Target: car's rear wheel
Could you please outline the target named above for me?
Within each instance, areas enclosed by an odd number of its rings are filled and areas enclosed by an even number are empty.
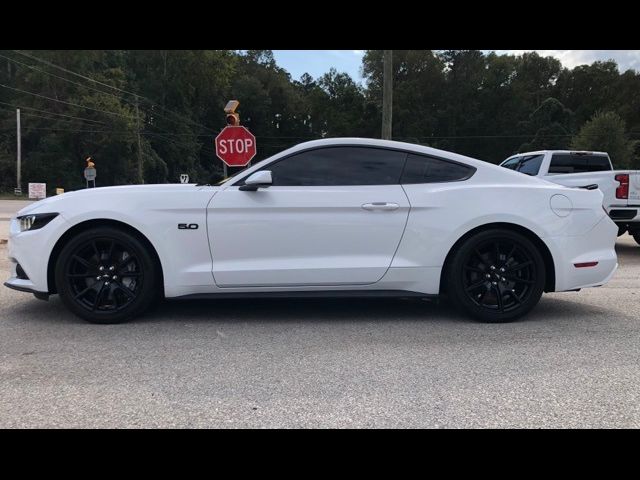
[[[75,236],[63,247],[57,260],[55,273],[56,287],[64,303],[73,313],[90,322],[103,324],[120,323],[143,313],[156,298],[159,290],[158,283],[158,267],[146,247],[138,237],[120,229],[111,227],[98,227],[82,232]]]
[[[542,256],[534,244],[527,238],[519,233],[504,229],[493,229],[480,232],[466,239],[454,253],[446,273],[447,292],[453,303],[467,313],[482,321],[496,323],[512,321],[528,313],[538,302],[543,292],[545,283],[545,265]]]

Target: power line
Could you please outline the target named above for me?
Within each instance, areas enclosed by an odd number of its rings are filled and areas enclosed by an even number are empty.
[[[22,112],[20,113],[24,116],[39,118],[49,120],[56,122],[77,122],[77,120],[70,119],[54,118],[36,114],[34,113],[26,112]]]
[[[135,131],[126,131],[104,130],[96,130],[74,129],[69,129],[59,128],[51,127],[53,128],[41,127],[27,127],[23,130],[34,130],[55,131],[73,133],[99,133],[122,134],[135,135]]]
[[[171,143],[177,145],[187,147],[197,146],[199,150],[203,152],[211,155],[215,155],[215,151],[209,147],[206,146],[206,144],[188,144],[183,142],[179,142],[175,140],[166,138],[159,134],[148,132],[144,132],[143,135],[150,135],[156,137],[160,137],[155,139]]]
[[[12,50],[14,52],[47,65],[65,72],[104,86],[113,89],[130,95],[137,96],[137,94],[130,92],[99,81],[92,78],[67,69],[48,61],[26,53],[16,50]]]
[[[550,134],[546,135],[528,134],[523,135],[490,135],[446,136],[416,137],[394,137],[394,140],[406,139],[411,140],[447,139],[459,139],[504,138],[545,138],[568,137],[573,137],[579,134]],[[596,137],[603,136],[600,134],[583,134],[579,136],[587,136]],[[627,135],[639,135],[640,132],[628,132]]]
[[[148,98],[138,94],[127,91],[99,81],[87,76],[78,73],[65,68],[43,59],[37,57],[17,50],[12,50],[14,52],[40,62],[57,69],[84,79],[129,95],[145,100],[153,106],[156,106],[174,115],[182,120],[183,122],[186,121],[207,130],[214,130],[204,125],[182,116],[154,102]]]
[[[105,123],[100,121],[74,116],[64,114],[45,110],[38,109],[30,107],[20,106],[0,101],[0,104],[10,106],[14,108],[18,108],[26,110],[31,110],[36,111],[42,113],[46,113],[51,115],[55,115],[69,118],[82,120],[86,122],[91,122],[106,125]]]
[[[133,136],[136,135],[136,131],[96,130],[76,129],[48,127],[26,127],[22,130],[32,130],[51,131],[69,133],[107,133],[113,135],[122,135],[126,136],[129,135]],[[161,134],[152,132],[140,132],[141,135],[158,137],[157,140],[169,142],[178,145],[190,147],[195,146],[201,149],[206,153],[216,154],[214,150],[203,144],[198,143],[192,144],[177,141],[172,139],[164,138]]]
[[[64,101],[27,91],[8,86],[0,83],[0,87],[2,87],[19,92],[31,95],[48,100],[73,106],[106,114],[113,115],[125,118],[130,119],[130,117],[114,112],[105,111],[105,110],[96,109],[82,105]]]
[[[53,117],[40,115],[26,111],[26,112],[21,110],[21,115],[24,116],[39,118],[49,120],[55,122],[77,122],[78,120]],[[8,112],[15,114],[16,110],[14,109],[10,109],[4,106],[0,106],[0,110]],[[9,120],[8,118],[4,120]],[[73,126],[78,126],[77,124]]]
[[[91,87],[87,85],[79,83],[51,73],[33,66],[23,63],[19,61],[6,56],[0,54],[0,57],[4,58],[10,61],[53,77],[75,85],[100,93],[111,96],[120,100],[128,101],[121,97],[105,91]]]
[[[38,68],[10,58],[0,54],[1,57],[18,64],[45,74],[72,84],[106,95],[112,96],[112,97],[130,104],[130,105],[135,106],[135,102],[109,92],[88,86],[88,85],[73,81]],[[183,123],[156,112],[153,113],[146,111],[144,112],[150,115],[157,116],[175,123]],[[131,94],[137,97],[144,98],[135,94]],[[34,59],[37,57],[29,56],[29,57]],[[96,82],[105,85],[107,85],[97,81]],[[65,69],[65,71],[72,72]],[[90,78],[88,77],[83,77],[84,78]],[[45,62],[47,61],[41,60]]]

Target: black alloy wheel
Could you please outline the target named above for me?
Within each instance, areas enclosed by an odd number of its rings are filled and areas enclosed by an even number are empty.
[[[536,305],[544,289],[545,277],[545,266],[541,254],[532,242],[524,236],[512,231],[498,229],[481,232],[466,240],[454,255],[448,274],[448,293],[455,299],[456,304],[475,317],[488,322],[504,322],[513,320],[527,313]]]
[[[141,241],[135,236],[121,230],[109,227],[101,227],[83,232],[69,242],[62,250],[56,266],[56,286],[66,306],[80,317],[95,323],[118,323],[140,314],[147,309],[159,290],[157,284],[157,265]]]

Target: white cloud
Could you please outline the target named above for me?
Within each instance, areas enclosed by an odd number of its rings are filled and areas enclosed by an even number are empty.
[[[541,56],[552,56],[559,59],[564,67],[573,68],[579,65],[590,64],[597,61],[615,60],[619,67],[619,70],[623,72],[629,69],[640,71],[640,50],[536,50]],[[499,54],[505,53],[519,55],[525,52],[529,52],[533,50],[495,50]]]

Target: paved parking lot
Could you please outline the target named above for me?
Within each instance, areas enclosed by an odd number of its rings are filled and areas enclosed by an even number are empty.
[[[152,313],[134,323],[110,326],[89,325],[67,312],[56,296],[47,303],[0,286],[0,427],[578,427],[640,427],[640,247],[626,235],[617,244],[621,267],[609,285],[576,293],[546,294],[535,311],[519,323],[489,325],[472,322],[446,305],[436,305],[418,300],[231,300],[163,303]],[[0,245],[0,280],[7,277],[6,245]]]

